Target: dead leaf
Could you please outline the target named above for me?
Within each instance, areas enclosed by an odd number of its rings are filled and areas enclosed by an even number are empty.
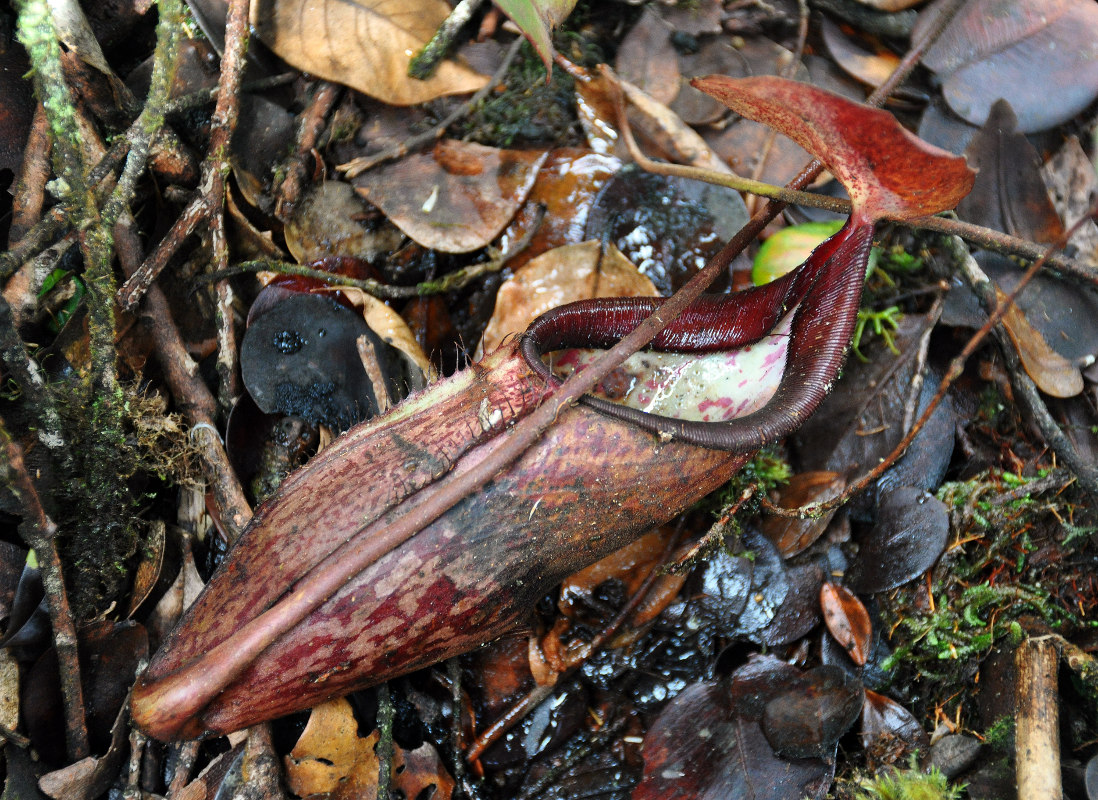
[[[895,745],[900,744],[905,752],[926,752],[930,744],[929,737],[912,713],[903,706],[886,696],[867,689],[865,693],[865,701],[862,711],[862,739],[864,748],[872,754],[887,748],[890,752],[894,752]]]
[[[468,142],[441,140],[431,151],[411,155],[358,176],[352,181],[358,192],[379,208],[408,236],[425,247],[451,253],[469,252],[484,247],[501,232],[527,197],[547,153],[539,151],[503,150]]]
[[[983,125],[994,102],[1001,97],[1009,102],[1017,114],[1021,133],[1045,130],[1070,119],[1089,105],[1098,93],[1098,6],[1090,0],[973,0],[967,1],[923,57],[923,63],[940,77],[944,96],[951,109],[972,124]],[[918,41],[930,27],[946,2],[939,0],[920,13],[911,40]]]
[[[1054,350],[1040,333],[1030,324],[1023,311],[1013,303],[1003,316],[1002,324],[1015,347],[1024,368],[1040,390],[1053,397],[1065,398],[1079,395],[1084,389],[1082,374],[1078,368]],[[1007,296],[996,287],[996,298],[999,303],[1005,302]]]
[[[672,28],[650,5],[645,7],[640,18],[620,44],[615,62],[615,71],[625,80],[631,82],[658,102],[669,104],[674,100],[679,91],[680,72],[678,55],[671,43]]]
[[[701,92],[690,85],[689,78],[710,74],[719,74],[741,77],[750,74],[748,63],[742,53],[725,37],[707,39],[698,51],[681,56],[681,87],[672,101],[666,105],[689,125],[705,125],[715,123],[727,114],[727,108],[712,97]]]
[[[639,144],[649,157],[656,157],[726,173],[730,172],[729,168],[697,132],[684,123],[678,115],[634,85],[613,75],[608,68],[603,67],[597,72],[588,73],[588,80],[576,84],[577,112],[589,143],[596,152],[611,153],[617,145],[617,114],[613,99],[617,91],[615,83],[624,95],[629,123]]]
[[[378,230],[370,230],[360,221],[371,209],[357,196],[349,184],[339,181],[325,181],[316,186],[295,207],[291,216],[285,223],[285,239],[290,252],[299,263],[307,264],[317,259],[333,256],[348,256],[371,261],[398,248],[404,236],[392,226],[385,226]]]
[[[1076,136],[1069,136],[1063,145],[1043,167],[1042,174],[1054,204],[1062,219],[1072,223],[1089,212],[1092,197],[1098,194],[1098,176],[1093,165]],[[1098,267],[1098,225],[1092,218],[1072,235],[1069,246],[1076,250],[1076,258],[1093,267]]]
[[[847,583],[859,593],[872,594],[894,588],[920,576],[934,565],[945,549],[949,534],[949,513],[945,504],[926,492],[909,487],[901,487],[882,494],[878,506],[877,520],[871,531],[860,539],[858,554],[847,574]]]
[[[762,531],[786,559],[805,550],[824,532],[835,514],[833,510],[818,518],[791,518],[776,516],[767,517],[762,524]],[[846,481],[840,473],[829,471],[808,471],[796,474],[780,491],[777,504],[784,508],[795,508],[829,500],[839,495],[845,487]]]
[[[160,577],[166,546],[166,525],[161,521],[157,520],[150,522],[145,546],[141,549],[141,560],[135,572],[134,584],[129,605],[128,616],[132,616],[151,593]]]
[[[306,727],[288,756],[284,759],[287,786],[295,794],[303,798],[312,795],[347,792],[347,796],[353,796],[357,791],[376,792],[378,765],[374,747],[380,735],[375,731],[365,738],[358,736],[358,725],[349,702],[344,698],[339,698],[317,706],[312,710]]]
[[[873,628],[868,611],[858,598],[841,584],[827,582],[820,588],[820,604],[824,621],[830,633],[843,648],[857,666],[864,667],[868,661],[873,644]]]
[[[408,78],[410,58],[427,43],[450,12],[450,5],[442,0],[408,0],[397,4],[382,0],[256,0],[251,4],[251,21],[257,36],[280,57],[295,67],[319,77],[346,85],[392,105],[404,106],[423,103],[445,95],[475,92],[486,84],[487,78],[453,61],[444,61],[432,77],[422,81]]]
[[[893,72],[901,60],[892,52],[879,47],[872,51],[860,41],[848,35],[836,24],[824,16],[821,20],[820,31],[825,44],[838,65],[850,75],[865,84],[876,87],[882,84]]]
[[[599,154],[585,148],[561,148],[550,152],[538,173],[535,183],[525,203],[500,236],[499,247],[503,252],[510,252],[527,234],[532,226],[537,226],[526,247],[507,261],[510,271],[517,272],[532,259],[553,248],[580,243],[587,238],[584,233],[589,214],[602,188],[623,165],[615,156]]]
[[[1060,240],[1064,231],[1063,224],[1051,202],[1041,175],[1039,154],[1023,133],[1017,132],[1017,119],[1008,102],[999,99],[992,107],[987,121],[965,150],[966,160],[978,173],[970,194],[958,203],[957,212],[961,219],[1008,233],[1019,238],[1048,243]]]
[[[557,248],[536,258],[500,287],[493,314],[485,330],[480,347],[486,353],[495,350],[507,336],[520,333],[539,315],[550,309],[573,301],[595,297],[636,296],[657,296],[656,288],[611,244],[603,255],[600,241],[588,241],[580,244]]]

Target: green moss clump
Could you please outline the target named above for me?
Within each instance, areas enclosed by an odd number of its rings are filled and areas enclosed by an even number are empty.
[[[890,770],[880,775],[858,779],[855,800],[960,800],[963,787],[951,785],[946,777],[934,767],[928,772],[924,772],[914,767],[908,769]]]

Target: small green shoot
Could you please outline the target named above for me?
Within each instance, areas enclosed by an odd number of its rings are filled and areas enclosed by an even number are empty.
[[[852,340],[852,351],[859,360],[867,363],[868,359],[860,350],[861,343],[868,330],[883,340],[885,344],[894,354],[899,355],[899,351],[895,344],[895,332],[903,315],[898,306],[890,306],[880,311],[862,309],[858,311],[856,325]]]

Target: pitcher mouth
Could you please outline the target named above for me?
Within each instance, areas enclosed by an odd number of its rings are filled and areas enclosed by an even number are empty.
[[[664,415],[589,395],[582,402],[602,413],[633,424],[666,439],[743,454],[754,451],[793,432],[820,404],[840,371],[854,330],[874,228],[871,222],[851,218],[842,229],[819,246],[797,270],[768,285],[731,295],[704,296],[651,342],[654,350],[690,353],[730,352],[782,335],[781,322],[787,318],[790,325],[782,375],[766,399],[719,420]],[[533,371],[550,383],[560,383],[542,358],[542,354],[564,348],[609,346],[660,307],[661,299],[630,298],[583,301],[552,310],[538,318],[522,337],[521,352]],[[708,399],[720,403],[719,396]]]

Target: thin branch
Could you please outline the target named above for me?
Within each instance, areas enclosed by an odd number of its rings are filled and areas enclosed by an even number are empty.
[[[6,483],[21,507],[24,516],[18,530],[28,546],[36,554],[42,578],[58,659],[65,718],[66,751],[70,761],[77,761],[88,756],[90,752],[86,724],[75,627],[68,601],[55,540],[57,529],[55,524],[46,514],[24,463],[22,450],[0,422],[0,442]]]

